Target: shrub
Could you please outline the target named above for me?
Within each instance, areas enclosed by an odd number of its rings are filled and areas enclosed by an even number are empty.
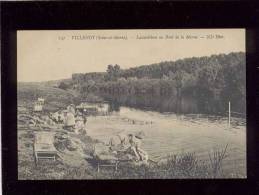
[[[58,87],[59,88],[65,90],[67,90],[69,87],[69,85],[64,82],[61,82]]]

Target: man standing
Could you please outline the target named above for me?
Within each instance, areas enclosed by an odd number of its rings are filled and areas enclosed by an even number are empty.
[[[64,124],[65,128],[70,131],[73,131],[75,124],[75,118],[73,113],[69,112],[65,111],[67,112],[64,112],[65,119],[65,123]]]

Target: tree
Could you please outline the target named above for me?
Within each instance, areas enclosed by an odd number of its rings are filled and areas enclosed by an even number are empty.
[[[116,64],[117,65],[112,66],[114,65],[108,65],[107,69],[106,73],[107,71],[107,80],[111,81],[115,81],[119,78],[121,71],[120,66]]]
[[[199,100],[201,109],[208,111],[208,113],[213,112],[212,109],[218,110],[219,107],[225,108],[224,104],[230,100],[232,103],[233,107],[241,108],[240,111],[245,110],[245,104],[241,104],[245,101],[246,90],[245,80],[245,54],[241,52],[239,53],[233,53],[229,54],[213,55],[209,57],[196,57],[179,60],[148,65],[144,65],[137,67],[122,70],[119,65],[108,65],[105,73],[87,73],[84,77],[84,81],[81,81],[81,75],[74,75],[73,80],[79,81],[79,89],[82,85],[84,89],[82,91],[86,90],[105,93],[111,95],[119,94],[140,96],[144,96],[148,97],[152,95],[157,96],[169,96],[181,101],[181,97],[193,97],[195,101]],[[86,83],[85,82],[90,80],[94,81]],[[220,107],[216,105],[220,103]]]
[[[114,65],[113,69],[113,73],[116,78],[118,78],[120,74],[121,68],[120,70],[120,66],[116,64],[117,65]]]
[[[69,88],[69,85],[64,82],[61,82],[58,87],[61,89],[66,90]]]

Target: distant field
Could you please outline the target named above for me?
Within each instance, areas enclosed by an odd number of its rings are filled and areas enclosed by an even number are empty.
[[[38,97],[41,97],[45,99],[46,104],[44,108],[44,109],[49,111],[59,109],[57,108],[65,107],[69,104],[74,102],[77,97],[76,93],[72,91],[68,91],[53,87],[40,83],[18,83],[17,92],[18,105],[21,106],[25,106],[29,108],[32,108],[33,104],[31,103],[36,100],[37,100]]]

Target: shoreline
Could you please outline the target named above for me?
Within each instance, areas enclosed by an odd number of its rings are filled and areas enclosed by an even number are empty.
[[[60,158],[57,164],[51,162],[40,166],[36,170],[32,158],[32,138],[30,138],[30,129],[24,130],[18,129],[18,173],[20,179],[24,180],[33,178],[38,180],[45,179],[103,179],[124,179],[129,177],[132,178],[139,178],[143,177],[142,173],[144,168],[131,167],[131,165],[127,165],[119,168],[123,172],[124,170],[124,175],[118,175],[114,178],[113,172],[109,170],[105,170],[101,173],[96,173],[96,168],[87,162],[82,156],[70,154],[68,155],[76,159],[73,164],[64,164]],[[91,140],[95,139],[99,136],[90,133],[106,133],[103,137],[109,138],[114,134],[116,134],[124,129],[128,131],[134,131],[143,128],[150,131],[151,137],[156,136],[155,132],[159,129],[159,121],[154,121],[148,118],[149,115],[143,115],[144,111],[138,110],[136,114],[133,118],[124,115],[106,116],[90,116],[87,124],[88,130],[88,135]],[[196,154],[190,153],[187,151],[182,151],[178,150],[178,152],[172,152],[180,159],[186,157],[191,154],[192,154],[191,160],[198,161],[201,163],[209,165],[209,161],[205,161]],[[151,168],[154,170],[149,170],[149,175],[145,175],[146,179],[151,178],[163,178],[163,175],[157,173],[161,167]],[[191,178],[195,176],[184,176],[183,171],[177,175],[171,172],[171,175],[167,175],[167,178]],[[231,178],[236,176],[238,178],[244,178],[246,174],[233,173],[235,176],[231,176],[232,172],[227,175],[218,178]],[[164,128],[169,130],[170,125],[169,121],[173,121],[176,119],[170,119],[166,117],[163,120]],[[188,138],[186,141],[183,136],[182,138],[184,141],[174,139],[172,143],[176,144],[180,146],[186,142],[188,142]],[[197,178],[212,178],[211,172],[206,175],[202,175]],[[156,117],[159,113],[147,112],[146,114]],[[20,134],[24,134],[24,133],[29,135],[23,135],[28,138],[23,138],[23,136],[19,139]],[[127,175],[126,172],[131,170],[133,175]],[[171,160],[175,163],[181,163],[176,161],[176,158]],[[195,136],[195,130],[189,132]],[[81,165],[74,167],[79,162],[83,163]],[[148,138],[144,141],[151,142],[150,138]],[[199,169],[200,164],[197,164],[200,173],[203,171]],[[193,123],[193,127],[200,125]],[[48,168],[49,173],[44,174]],[[26,106],[18,104],[18,107]],[[177,134],[174,131],[174,138]],[[208,153],[210,151],[205,151],[204,154]],[[147,146],[147,142],[142,145]],[[164,157],[167,158],[170,153]],[[151,121],[153,123],[145,123]],[[178,136],[182,136],[181,132]],[[135,173],[139,176],[134,176]],[[145,120],[142,120],[143,116]],[[150,152],[152,148],[148,150]],[[170,169],[175,169],[171,167]]]

